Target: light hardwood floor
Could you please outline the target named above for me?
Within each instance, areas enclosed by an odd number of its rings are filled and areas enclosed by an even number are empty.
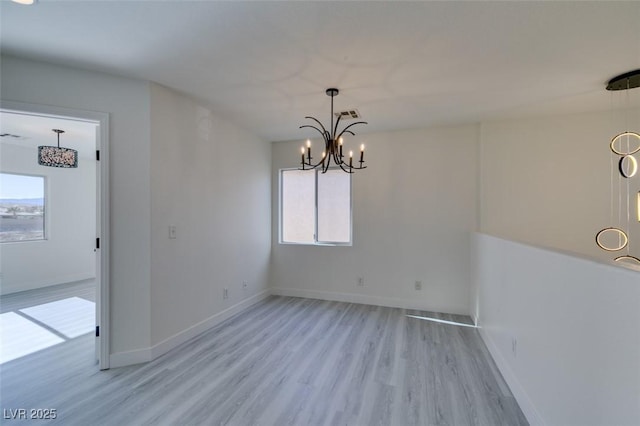
[[[71,297],[80,297],[90,301],[95,302],[96,291],[94,279],[64,284],[0,296],[0,313],[4,313],[64,299]]]
[[[93,337],[87,335],[0,366],[0,405],[2,409],[31,408],[56,408],[57,419],[48,423],[71,425],[162,425],[166,424],[253,425],[523,425],[527,422],[475,329],[409,318],[406,314],[433,316],[444,319],[469,322],[468,318],[399,309],[326,301],[272,296],[150,363],[99,372],[93,358]]]

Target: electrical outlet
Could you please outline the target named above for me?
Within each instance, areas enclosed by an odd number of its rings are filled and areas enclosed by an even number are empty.
[[[364,286],[364,277],[358,277],[357,281],[357,285],[360,286]]]
[[[229,289],[225,288],[223,290],[223,299],[228,299],[228,290]]]
[[[242,287],[244,290],[248,289],[248,280],[247,282],[246,280],[242,282]]]
[[[514,336],[514,338],[512,338],[512,352],[514,357],[517,357],[517,340]]]
[[[168,231],[169,239],[176,239],[176,226],[172,225],[171,224],[168,228]]]
[[[422,290],[422,281],[415,281],[414,287],[415,285],[415,290],[418,291]]]

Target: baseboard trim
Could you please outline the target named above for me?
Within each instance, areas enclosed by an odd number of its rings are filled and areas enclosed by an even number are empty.
[[[254,304],[264,299],[272,293],[267,289],[240,302],[182,331],[175,334],[153,346],[137,350],[111,354],[109,358],[110,364],[110,368],[114,368],[137,364],[151,361],[166,353],[172,349],[186,342]]]
[[[267,289],[240,302],[190,327],[166,339],[151,347],[152,360],[166,353],[170,350],[184,343],[215,326],[234,315],[246,309],[252,305],[262,300],[270,295],[270,291]]]
[[[109,356],[109,368],[115,368],[138,364],[147,362],[152,360],[151,356],[151,352],[150,348],[146,348],[137,350],[122,352],[114,353]]]
[[[276,287],[271,289],[271,294],[274,295],[315,299],[380,306],[396,308],[411,309],[436,312],[470,316],[468,309],[462,309],[454,307],[447,307],[431,305],[427,302],[393,298],[388,298],[376,296],[371,296],[359,294],[321,291],[290,288],[282,288]]]
[[[527,420],[531,426],[545,426],[546,424],[508,364],[505,359],[502,353],[488,333],[483,328],[478,327],[479,332],[482,339],[485,343],[498,368],[514,396]]]

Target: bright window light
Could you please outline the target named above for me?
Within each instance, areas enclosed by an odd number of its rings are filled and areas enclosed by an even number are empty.
[[[318,241],[323,242],[328,242],[349,243],[351,239],[351,186],[350,175],[346,174],[341,170],[329,170],[324,174],[318,174],[317,190],[318,198],[318,206],[317,210],[318,222]]]
[[[0,173],[0,242],[11,242],[41,240],[45,238],[45,177],[6,173]]]
[[[318,170],[281,170],[280,177],[281,190],[280,195],[281,210],[280,223],[280,243],[287,243],[339,245],[351,245],[352,213],[352,203],[351,174],[344,173],[341,169],[330,169],[325,174]]]
[[[303,243],[314,244],[315,222],[315,171],[286,170],[281,173],[281,232],[283,242],[294,243]]]

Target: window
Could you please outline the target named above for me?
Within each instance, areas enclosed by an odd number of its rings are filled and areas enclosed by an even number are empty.
[[[351,245],[352,204],[351,195],[351,175],[344,172],[340,169],[330,169],[324,174],[319,170],[280,170],[280,243]]]
[[[44,220],[45,206],[45,177],[4,173],[0,173],[0,242],[8,242],[41,240],[45,238],[45,224]]]

